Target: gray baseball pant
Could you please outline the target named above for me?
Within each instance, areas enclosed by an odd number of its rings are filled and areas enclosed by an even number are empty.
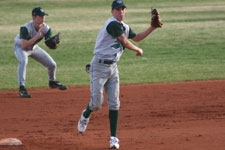
[[[20,46],[16,45],[15,44],[14,49],[15,55],[17,58],[19,62],[18,69],[18,82],[19,86],[24,85],[25,85],[26,75],[26,69],[28,62],[28,56],[32,57],[34,59],[40,63],[47,68],[48,72],[48,79],[51,80],[51,81],[56,79],[55,74],[56,76],[56,63],[50,55],[44,50],[37,45],[36,44],[33,48],[33,50],[24,51]]]
[[[120,105],[119,94],[119,74],[117,66],[117,64],[115,63],[108,65],[110,64],[99,63],[99,59],[98,59],[94,57],[92,60],[90,71],[90,79],[91,99],[89,103],[89,105],[90,109],[94,111],[100,109],[101,109],[102,105],[104,101],[104,97],[103,95],[104,89],[105,89],[107,96],[109,110],[119,110]]]

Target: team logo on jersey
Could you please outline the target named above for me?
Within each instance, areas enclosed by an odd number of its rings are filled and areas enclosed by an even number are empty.
[[[111,46],[113,49],[117,49],[122,47],[122,44],[117,40],[115,40],[115,44],[114,44]]]

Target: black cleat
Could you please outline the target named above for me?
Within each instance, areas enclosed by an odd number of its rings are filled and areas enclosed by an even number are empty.
[[[19,90],[19,96],[23,98],[31,98],[31,94],[29,94],[24,86],[21,86]]]
[[[67,88],[68,87],[64,85],[58,81],[49,81],[49,87],[52,88],[57,88],[61,90],[66,90]]]

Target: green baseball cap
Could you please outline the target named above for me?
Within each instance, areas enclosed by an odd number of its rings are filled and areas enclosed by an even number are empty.
[[[32,12],[32,16],[37,16],[35,15],[40,16],[46,16],[44,15],[48,16],[47,12],[46,14],[45,11],[40,7],[37,7],[33,8]]]
[[[116,9],[120,7],[125,7],[126,9],[125,3],[121,0],[114,0],[112,4],[112,10]]]

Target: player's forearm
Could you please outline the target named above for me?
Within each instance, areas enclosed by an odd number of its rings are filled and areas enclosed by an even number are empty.
[[[131,50],[137,51],[141,48],[139,48],[133,44],[128,40],[124,43],[123,42],[123,46],[128,49]]]
[[[37,36],[33,37],[32,39],[28,40],[21,39],[21,45],[22,49],[24,49],[31,48],[35,42],[38,38]]]
[[[130,50],[138,51],[140,48],[139,48],[132,43],[126,38],[124,34],[116,38],[123,44],[124,47]]]
[[[155,27],[151,26],[143,32],[138,33],[134,38],[131,39],[134,40],[136,42],[138,42],[146,38],[152,31],[156,29]]]

